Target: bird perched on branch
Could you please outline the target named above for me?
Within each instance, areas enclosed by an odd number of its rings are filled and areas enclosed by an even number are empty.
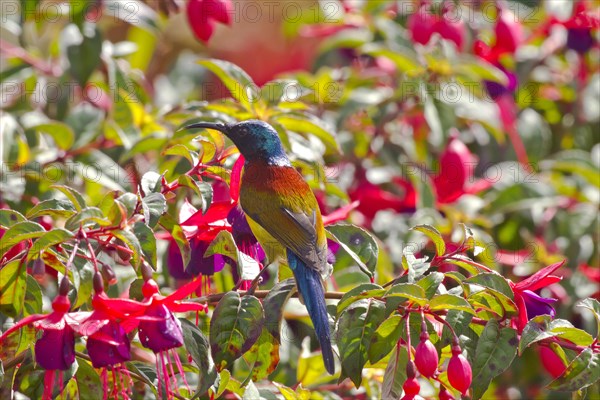
[[[186,126],[185,129],[204,128],[220,131],[232,140],[246,160],[240,188],[240,204],[253,232],[265,250],[270,262],[280,259],[286,260],[294,275],[298,289],[313,323],[321,348],[325,367],[330,374],[335,373],[335,367],[325,300],[322,275],[329,273],[330,267],[327,262],[327,242],[322,218],[317,201],[309,186],[297,170],[292,166],[275,129],[267,123],[257,120],[250,120],[228,125],[219,123],[201,122]]]

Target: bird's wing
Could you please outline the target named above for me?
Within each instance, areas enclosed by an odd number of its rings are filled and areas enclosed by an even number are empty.
[[[276,167],[280,170],[273,173],[262,171],[255,176],[249,175],[250,170],[245,172],[241,187],[240,202],[245,213],[275,239],[295,254],[311,268],[323,273],[327,272],[327,243],[320,213],[315,197],[310,188],[295,169],[286,167]]]

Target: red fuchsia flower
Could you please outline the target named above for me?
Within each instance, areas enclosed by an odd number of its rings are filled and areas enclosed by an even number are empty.
[[[213,34],[217,22],[228,25],[231,25],[231,15],[233,8],[231,0],[189,0],[187,4],[187,16],[189,24],[196,37],[203,42],[207,42]]]
[[[131,317],[140,311],[140,303],[129,299],[117,299],[109,298],[104,291],[103,282],[101,274],[96,272],[93,279],[94,293],[92,300],[92,306],[94,310],[80,325],[77,329],[78,333],[84,336],[88,336],[86,347],[93,366],[101,369],[101,377],[104,393],[104,399],[120,396],[125,399],[129,398],[131,391],[132,379],[124,363],[130,360],[130,341],[127,334],[134,329],[137,322]],[[108,373],[109,368],[111,372],[110,387]]]
[[[183,301],[183,299],[194,293],[201,283],[201,279],[197,279],[184,285],[168,296],[160,295],[158,286],[154,280],[150,278],[151,271],[143,270],[143,274],[146,279],[142,287],[144,298],[143,302],[135,304],[132,308],[129,321],[123,324],[126,330],[138,326],[138,335],[143,346],[153,351],[157,358],[157,366],[158,388],[159,393],[163,393],[162,386],[164,384],[164,393],[168,399],[174,398],[173,394],[177,392],[177,385],[173,363],[177,366],[179,373],[185,385],[187,384],[180,359],[175,349],[183,345],[183,333],[179,320],[173,316],[175,312],[203,311],[207,309],[206,305],[197,303]]]
[[[407,23],[407,27],[413,40],[418,43],[425,45],[429,42],[434,33],[438,33],[441,37],[454,43],[460,50],[464,42],[464,24],[458,17],[454,18],[451,14],[453,5],[449,2],[444,3],[441,16],[433,13],[429,0],[422,0],[418,10],[410,16]]]
[[[534,292],[558,282],[562,279],[561,277],[550,275],[563,265],[565,261],[553,264],[542,269],[523,281],[515,283],[509,280],[508,281],[514,293],[514,299],[518,309],[519,314],[513,322],[520,333],[529,321],[529,320],[539,315],[548,315],[555,316],[555,311],[551,304],[557,300],[544,298]]]
[[[544,368],[553,378],[557,378],[563,374],[567,367],[564,363],[562,359],[550,348],[543,346],[539,346],[539,356],[541,363]]]
[[[524,36],[522,26],[515,15],[510,10],[498,7],[497,8],[497,20],[494,30],[496,42],[493,47],[493,56],[497,59],[504,54],[510,54],[514,55],[519,46],[524,42]]]
[[[465,396],[472,382],[472,371],[471,366],[466,358],[462,354],[462,350],[458,343],[454,343],[452,347],[452,355],[448,365],[447,372],[448,380],[452,386]]]
[[[420,337],[420,343],[417,345],[415,353],[415,363],[418,370],[424,377],[430,378],[434,376],[437,372],[439,360],[438,352],[433,344],[429,339],[429,336],[425,322],[423,320],[422,325],[422,329]]]
[[[455,132],[451,137],[445,149],[440,156],[440,168],[439,172],[433,179],[434,186],[437,194],[437,203],[444,204],[452,203],[465,194],[474,194],[491,187],[491,182],[484,180],[478,180],[472,183],[474,168],[476,164],[476,157],[472,154],[464,143],[458,139]]]
[[[42,335],[36,342],[34,348],[36,362],[46,370],[44,377],[44,388],[43,399],[51,399],[55,388],[54,383],[57,370],[58,372],[59,391],[63,390],[63,371],[68,370],[75,360],[75,332],[73,328],[78,326],[89,313],[69,313],[70,305],[68,297],[69,281],[64,277],[60,285],[59,294],[54,300],[52,304],[53,311],[48,315],[38,314],[31,315],[22,319],[0,336],[0,343],[12,333],[26,325],[31,325],[35,328],[42,331]]]
[[[406,366],[406,370],[407,378],[403,385],[404,397],[403,395],[402,400],[412,400],[419,394],[420,390],[420,385],[416,377],[416,372],[415,363],[411,360],[409,360]]]
[[[455,400],[454,396],[444,387],[442,387],[439,393],[439,400]]]

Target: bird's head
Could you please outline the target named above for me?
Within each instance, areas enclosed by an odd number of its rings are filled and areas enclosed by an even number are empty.
[[[200,122],[186,126],[184,129],[193,129],[202,128],[218,130],[230,138],[247,161],[262,161],[276,165],[289,165],[290,163],[277,132],[272,126],[265,122],[257,120],[248,120],[234,124],[228,124],[208,122]]]

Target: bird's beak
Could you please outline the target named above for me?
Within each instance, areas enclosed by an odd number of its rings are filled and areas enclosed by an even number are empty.
[[[211,129],[219,131],[226,135],[229,133],[229,126],[225,124],[221,123],[204,122],[201,122],[189,125],[188,125],[180,129],[181,130],[197,129],[200,128]]]

